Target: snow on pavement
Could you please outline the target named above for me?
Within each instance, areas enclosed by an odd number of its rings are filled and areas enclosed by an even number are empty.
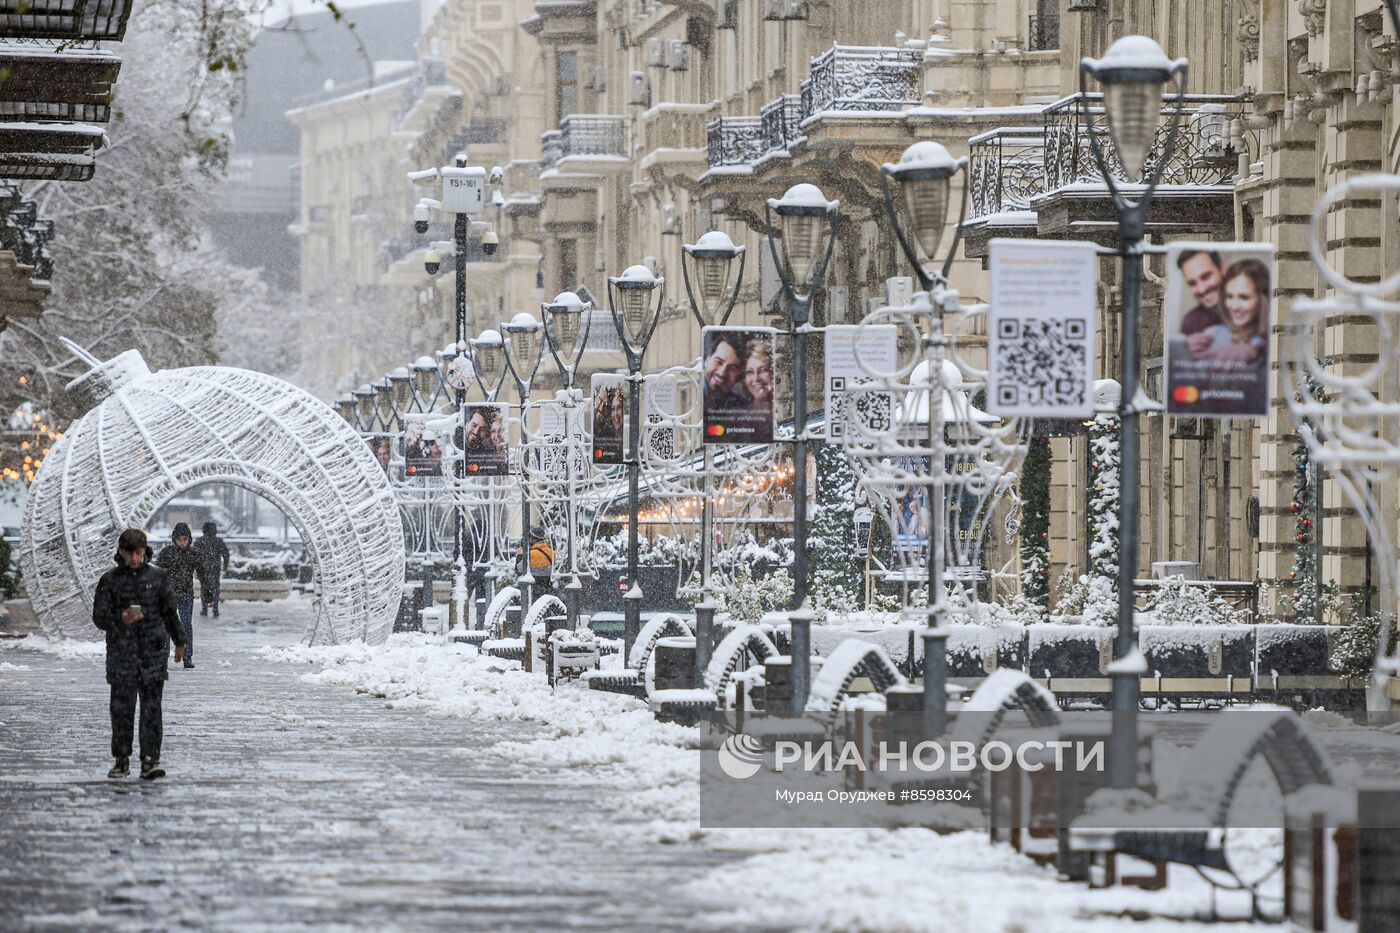
[[[648,832],[662,842],[699,841],[713,850],[744,854],[743,862],[719,864],[686,886],[686,895],[717,905],[705,922],[740,928],[774,923],[821,931],[1022,930],[1117,930],[1126,925],[1144,933],[1206,929],[1210,900],[1209,886],[1190,869],[1172,866],[1170,887],[1157,893],[1122,887],[1100,890],[1057,881],[1053,872],[974,832],[940,834],[924,829],[705,830],[699,824],[698,729],[657,722],[642,701],[565,684],[552,692],[541,673],[526,674],[518,663],[482,656],[473,648],[420,635],[398,634],[384,646],[294,647],[264,650],[267,658],[316,668],[301,676],[305,682],[340,686],[429,714],[478,719],[534,721],[542,727],[535,738],[503,743],[498,749],[528,765],[577,768],[581,780],[605,783],[624,793],[606,795],[616,812],[602,815],[586,831],[599,834]]]

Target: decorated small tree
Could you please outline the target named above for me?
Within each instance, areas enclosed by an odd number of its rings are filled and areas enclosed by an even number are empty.
[[[817,484],[817,499],[809,541],[812,573],[810,592],[814,608],[824,622],[828,616],[845,616],[859,608],[863,591],[863,568],[855,553],[853,534],[856,499],[856,477],[847,458],[839,445],[820,444],[816,446]]]
[[[1021,513],[1019,532],[1019,544],[1021,559],[1020,583],[1024,598],[1043,607],[1048,605],[1050,590],[1049,532],[1051,456],[1049,438],[1037,437],[1031,440],[1023,465],[1019,492]]]

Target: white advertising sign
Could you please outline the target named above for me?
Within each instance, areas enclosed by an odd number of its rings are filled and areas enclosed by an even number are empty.
[[[1012,239],[992,239],[990,246],[991,285],[988,318],[988,349],[987,410],[997,415],[1062,418],[1083,418],[1093,414],[1094,357],[1097,310],[1097,248],[1090,243]]]
[[[831,325],[826,328],[825,349],[825,439],[838,443],[845,438],[848,419],[845,409],[850,396],[847,390],[870,381],[869,371],[892,372],[898,367],[897,326],[890,325]],[[879,431],[887,430],[893,417],[894,401],[892,393],[861,392],[856,397],[858,423]]]

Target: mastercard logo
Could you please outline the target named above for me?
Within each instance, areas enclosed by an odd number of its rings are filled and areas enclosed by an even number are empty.
[[[725,427],[720,424],[715,424],[707,427],[706,432],[707,436],[718,437],[725,435]]]
[[[467,465],[467,471],[473,473],[479,471],[480,467],[478,464],[473,463]]]
[[[1200,394],[1198,387],[1188,385],[1175,387],[1172,394],[1173,401],[1180,403],[1193,403],[1199,400]]]
[[[593,452],[593,456],[595,460],[600,459],[604,456],[604,454],[601,448],[595,448]]]

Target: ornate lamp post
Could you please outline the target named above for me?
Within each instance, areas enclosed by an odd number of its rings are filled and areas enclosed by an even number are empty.
[[[716,230],[702,235],[696,244],[683,244],[682,273],[691,311],[700,327],[727,323],[737,301],[746,261],[746,247],[735,245],[725,232]],[[713,645],[713,620],[717,607],[711,590],[713,505],[712,452],[708,445],[702,445],[703,466],[700,543],[701,599],[696,606],[696,664],[698,683],[703,683],[704,672],[708,666]],[[735,259],[740,261],[737,274],[732,273]]]
[[[811,616],[806,604],[808,588],[807,454],[806,337],[810,331],[811,296],[824,280],[835,243],[835,230],[839,215],[839,201],[828,201],[818,187],[805,183],[792,186],[781,199],[767,199],[765,213],[771,253],[789,300],[791,345],[793,356],[794,426],[793,459],[794,609],[801,611],[791,618],[793,670],[792,691],[794,709],[799,712],[805,707],[809,686],[810,630]],[[777,213],[780,227],[775,231],[772,215]],[[781,251],[776,241],[781,233]]]
[[[363,432],[373,433],[376,410],[375,393],[368,384],[364,384],[350,393],[355,401],[359,429]]]
[[[430,412],[436,399],[441,381],[438,364],[431,357],[421,356],[412,365],[412,381],[414,401],[419,412]]]
[[[903,251],[920,280],[929,313],[928,332],[922,336],[926,358],[928,470],[927,553],[928,620],[922,635],[925,661],[923,707],[923,734],[934,738],[947,730],[946,643],[948,632],[943,623],[947,608],[944,583],[945,556],[944,538],[947,442],[943,403],[933,401],[945,397],[944,365],[948,341],[941,318],[946,304],[957,304],[957,292],[945,288],[959,239],[955,237],[939,271],[931,273],[927,267],[936,264],[947,223],[952,178],[966,167],[967,159],[954,159],[944,146],[932,141],[923,141],[907,147],[898,164],[884,164],[881,179],[887,215]],[[907,233],[901,224],[889,178],[897,184],[911,229]],[[964,184],[960,218],[966,211],[968,184]]]
[[[530,563],[530,540],[531,516],[528,485],[526,481],[527,459],[524,452],[528,434],[527,413],[532,382],[541,363],[543,350],[542,325],[529,312],[520,312],[508,323],[501,325],[508,339],[506,358],[507,368],[515,381],[519,403],[520,427],[520,463],[521,477],[520,487],[521,531],[520,537],[524,563],[517,582],[523,594],[523,606],[526,610],[531,604],[533,581]]]
[[[1121,488],[1119,514],[1118,626],[1115,644],[1115,660],[1109,668],[1112,679],[1112,729],[1108,759],[1110,787],[1133,788],[1137,782],[1137,713],[1141,675],[1147,667],[1138,651],[1134,620],[1134,583],[1138,559],[1139,432],[1138,405],[1142,250],[1146,216],[1156,188],[1175,147],[1185,91],[1187,60],[1169,60],[1159,44],[1145,36],[1128,36],[1113,42],[1102,59],[1084,58],[1080,68],[1081,97],[1087,100],[1086,79],[1092,75],[1104,89],[1104,104],[1111,138],[1127,179],[1136,185],[1146,173],[1149,150],[1160,123],[1163,85],[1176,76],[1179,87],[1164,150],[1154,161],[1136,204],[1128,199],[1115,181],[1096,132],[1088,132],[1093,157],[1111,195],[1118,216],[1123,300],[1119,380],[1122,390],[1120,405]]]
[[[629,532],[627,567],[629,588],[624,597],[624,648],[629,652],[640,630],[640,604],[643,594],[638,582],[638,533],[640,446],[640,398],[641,372],[644,354],[660,319],[660,310],[665,298],[664,278],[658,278],[645,265],[632,265],[619,276],[608,278],[610,312],[624,348],[629,370],[629,450],[627,460],[628,476]],[[653,307],[652,297],[654,292],[658,297]]]
[[[557,295],[553,301],[542,305],[547,343],[560,374],[563,390],[565,425],[566,468],[568,472],[569,501],[565,508],[568,567],[568,580],[563,588],[569,629],[578,629],[578,594],[582,587],[578,578],[576,555],[576,529],[577,467],[583,464],[582,457],[576,464],[575,451],[575,430],[577,401],[573,383],[585,349],[591,324],[592,303],[584,302],[576,293],[567,291]]]
[[[353,395],[349,395],[336,399],[335,406],[338,414],[350,425],[358,428],[357,421],[357,401]]]

